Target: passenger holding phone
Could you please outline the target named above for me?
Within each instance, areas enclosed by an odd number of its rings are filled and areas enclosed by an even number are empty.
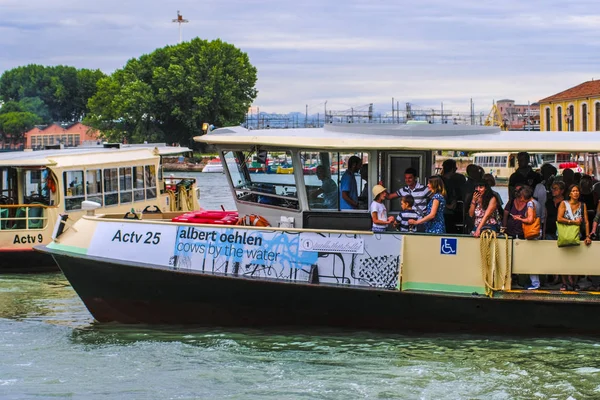
[[[474,237],[479,237],[484,230],[493,230],[498,233],[499,229],[499,225],[500,217],[497,210],[497,201],[491,188],[487,182],[482,180],[475,184],[475,189],[469,209],[469,216],[474,219],[474,227],[471,233]]]
[[[527,202],[520,192],[526,187],[522,185],[516,185],[513,199],[508,202],[504,210],[503,227],[505,229],[505,233],[513,237],[524,239],[524,234],[522,224],[522,220],[527,218]],[[531,193],[532,193],[531,189],[527,188]]]

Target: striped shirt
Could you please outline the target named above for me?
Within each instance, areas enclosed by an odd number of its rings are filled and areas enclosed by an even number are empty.
[[[408,224],[408,220],[413,219],[417,220],[421,217],[414,209],[409,209],[405,210],[402,210],[397,217],[396,220],[399,224],[399,229],[401,232],[416,231],[416,226],[413,226],[413,229],[410,229],[410,225]]]
[[[397,190],[396,194],[400,197],[407,195],[412,195],[414,199],[414,203],[413,207],[420,215],[424,215],[429,199],[431,193],[428,187],[421,184],[417,182],[414,188],[412,190],[410,187],[406,186]]]

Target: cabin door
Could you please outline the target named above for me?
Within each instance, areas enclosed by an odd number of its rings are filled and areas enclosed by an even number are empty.
[[[383,152],[381,159],[381,179],[390,194],[405,186],[404,172],[408,168],[414,168],[418,174],[417,181],[423,185],[427,185],[427,178],[431,173],[432,157],[430,153],[424,152]],[[387,206],[388,212],[400,212],[400,201],[393,200]]]

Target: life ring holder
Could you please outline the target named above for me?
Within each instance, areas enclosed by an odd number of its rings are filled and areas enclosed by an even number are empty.
[[[236,225],[243,226],[267,227],[271,226],[269,222],[263,217],[259,215],[255,214],[251,214],[251,215],[240,216],[236,224]]]

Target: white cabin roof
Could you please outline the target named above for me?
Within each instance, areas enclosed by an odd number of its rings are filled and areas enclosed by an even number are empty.
[[[123,145],[119,148],[106,148],[102,146],[79,147],[63,149],[56,149],[33,151],[28,150],[24,151],[4,152],[0,154],[0,167],[9,167],[45,166],[66,167],[88,165],[117,163],[126,161],[139,160],[148,160],[160,155],[173,155],[191,151],[188,147],[173,147],[162,144],[144,144],[142,145]]]
[[[288,148],[296,148],[341,150],[358,149],[402,150],[444,150],[514,152],[524,151],[535,152],[600,152],[600,132],[516,131],[503,131],[496,127],[435,124],[412,125],[374,124],[328,124],[321,128],[247,130],[238,126],[217,129],[205,135],[193,138],[199,142],[222,145],[258,145]]]

